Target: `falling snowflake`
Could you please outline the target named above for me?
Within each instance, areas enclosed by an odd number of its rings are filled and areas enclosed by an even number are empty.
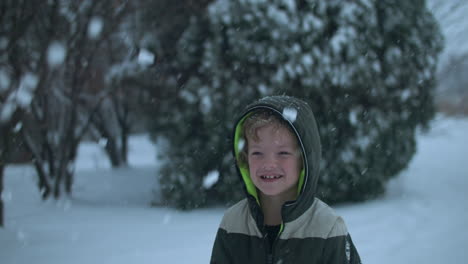
[[[210,188],[218,181],[219,177],[219,173],[217,170],[213,170],[206,175],[203,180],[203,186],[205,189],[209,189]]]
[[[153,64],[155,57],[153,53],[145,49],[141,49],[138,56],[138,64],[140,64],[142,66],[148,66],[152,64]]]
[[[21,242],[25,242],[27,236],[26,235],[22,230],[19,230],[16,235],[17,240]]]
[[[103,26],[103,22],[101,18],[95,17],[96,18],[92,18],[89,24],[88,29],[88,36],[90,39],[94,39],[98,38],[102,31]]]
[[[290,108],[288,107],[283,109],[283,113],[282,114],[285,119],[290,121],[291,123],[295,122],[295,121],[297,117],[297,110],[294,108]]]
[[[243,139],[239,139],[237,146],[237,148],[239,151],[243,149],[245,145],[245,140]]]
[[[98,141],[98,145],[102,146],[100,147],[105,147],[107,145],[108,141],[108,139],[104,138],[100,138]]]
[[[57,41],[53,42],[52,42],[48,48],[47,55],[47,61],[50,67],[54,67],[58,66],[63,63],[66,55],[66,50],[65,46],[61,43]]]
[[[165,225],[169,224],[171,222],[171,218],[172,218],[170,214],[168,214],[164,215],[164,217],[162,223]]]
[[[264,84],[260,84],[258,87],[259,92],[264,95],[266,95],[268,91],[268,87]]]
[[[17,91],[15,95],[17,104],[22,107],[26,107],[29,106],[32,100],[34,91],[35,90],[39,80],[38,79],[36,75],[31,73],[26,73],[21,79],[20,84]]]
[[[9,191],[2,191],[4,192],[0,192],[0,200],[2,200],[4,202],[8,202],[12,201],[12,193]]]
[[[10,78],[6,72],[0,69],[0,92],[6,91],[9,87],[11,82],[10,79]]]

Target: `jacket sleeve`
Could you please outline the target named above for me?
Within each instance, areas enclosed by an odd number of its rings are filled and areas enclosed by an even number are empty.
[[[360,257],[354,244],[349,234],[343,221],[340,218],[335,224],[331,232],[333,234],[340,234],[335,236],[334,235],[330,236],[326,239],[323,254],[324,261],[321,263],[334,264],[361,264]]]
[[[224,229],[220,228],[219,228],[217,232],[215,240],[212,251],[210,263],[213,264],[222,264],[227,263],[227,264],[231,263],[232,258],[231,253],[227,244],[227,233]]]

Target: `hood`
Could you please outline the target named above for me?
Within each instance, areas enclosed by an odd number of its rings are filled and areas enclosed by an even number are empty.
[[[312,111],[307,103],[299,99],[288,96],[270,96],[261,99],[248,106],[240,116],[234,128],[233,143],[233,151],[236,161],[236,166],[239,174],[245,185],[245,189],[254,218],[262,218],[256,219],[257,223],[263,223],[263,217],[259,205],[257,191],[250,178],[248,169],[245,165],[238,162],[238,156],[243,138],[242,132],[243,122],[250,114],[260,109],[269,109],[275,113],[289,124],[296,136],[303,155],[303,161],[304,167],[299,179],[298,190],[298,195],[296,200],[283,204],[282,213],[283,222],[288,222],[292,221],[304,213],[314,201],[319,174],[321,155],[321,145],[317,125]]]

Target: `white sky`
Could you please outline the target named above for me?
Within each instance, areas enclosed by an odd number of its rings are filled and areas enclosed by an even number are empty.
[[[440,24],[442,32],[445,38],[445,47],[441,55],[439,64],[443,65],[448,62],[448,59],[452,56],[458,56],[468,53],[468,20],[467,16],[468,12],[468,1],[464,0],[428,0],[427,4]]]

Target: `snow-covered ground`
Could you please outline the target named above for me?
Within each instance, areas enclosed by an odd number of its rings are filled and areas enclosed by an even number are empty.
[[[102,152],[94,145],[83,145],[80,149],[73,199],[57,201],[41,202],[37,191],[33,169],[28,166],[10,166],[6,171],[4,199],[6,204],[6,228],[0,231],[0,264],[42,263],[47,264],[78,263],[140,263],[208,263],[216,230],[225,208],[212,208],[183,212],[168,208],[149,207],[157,188],[155,177],[155,149],[145,136],[137,136],[131,140],[131,168],[111,170]],[[336,210],[344,217],[364,263],[465,263],[468,258],[468,209],[467,203],[468,193],[468,119],[452,119],[437,117],[429,134],[418,134],[418,151],[409,168],[389,184],[388,193],[380,199],[358,204],[337,206]]]

